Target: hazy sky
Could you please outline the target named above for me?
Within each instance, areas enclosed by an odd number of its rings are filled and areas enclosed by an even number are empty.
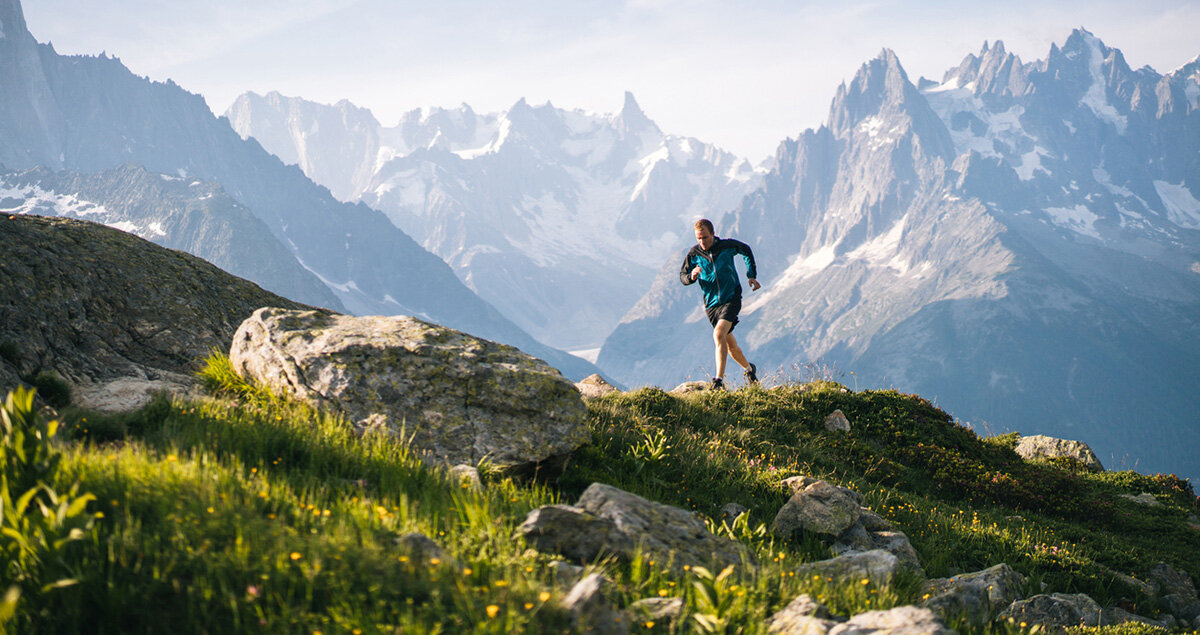
[[[1052,42],[1062,44],[1073,28],[1083,26],[1123,53],[1132,67],[1148,65],[1165,74],[1200,54],[1200,3],[1196,0],[1015,0],[1011,1],[637,0],[616,1],[506,0],[502,2],[367,0],[23,0],[26,18],[34,37],[66,54],[107,52],[120,58],[134,73],[158,80],[172,79],[188,90],[201,94],[218,115],[243,91],[278,92],[326,103],[346,99],[372,110],[381,123],[392,126],[409,108],[466,104],[481,112],[499,111],[524,97],[531,103],[608,113],[620,110],[625,90],[632,91],[648,115],[666,131],[710,141],[757,161],[774,152],[780,140],[824,123],[835,88],[884,47],[894,49],[913,82],[920,76],[937,78],[987,41],[1001,40],[1025,61],[1045,58]]]

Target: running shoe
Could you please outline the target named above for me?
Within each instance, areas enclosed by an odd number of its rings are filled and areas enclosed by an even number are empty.
[[[744,371],[744,376],[747,382],[751,384],[757,384],[758,380],[756,372],[756,366],[751,362],[750,368]]]
[[[722,378],[713,378],[710,385],[709,390],[724,390],[725,388]]]

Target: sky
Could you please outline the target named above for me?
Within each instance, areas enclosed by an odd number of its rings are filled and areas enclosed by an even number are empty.
[[[1148,65],[1164,74],[1200,55],[1200,0],[1022,0],[976,2],[965,0],[590,0],[583,2],[544,0],[469,1],[465,0],[232,0],[22,0],[27,23],[38,42],[52,42],[60,54],[116,55],[132,72],[160,81],[170,80],[203,97],[218,116],[243,92],[278,92],[323,103],[347,100],[371,110],[383,125],[394,125],[403,113],[415,108],[470,106],[478,112],[500,112],[519,100],[605,114],[620,111],[626,90],[632,92],[647,115],[667,133],[697,137],[757,162],[772,154],[781,141],[824,123],[838,84],[850,81],[860,66],[887,48],[894,50],[910,78],[939,78],[968,54],[997,39],[1026,62],[1045,58],[1052,43],[1062,44],[1074,28],[1083,27],[1122,52],[1132,68]]]

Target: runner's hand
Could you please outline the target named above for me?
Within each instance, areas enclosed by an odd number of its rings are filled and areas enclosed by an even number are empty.
[[[692,282],[694,281],[700,276],[701,270],[699,266],[693,268],[690,274]]]
[[[750,278],[747,281],[752,290],[756,291],[761,288],[761,285],[756,279]]]

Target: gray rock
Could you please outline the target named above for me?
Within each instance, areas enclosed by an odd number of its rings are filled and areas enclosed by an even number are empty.
[[[920,560],[907,535],[902,532],[894,530],[870,532],[873,548],[882,549],[896,556],[902,565],[916,572],[922,572]]]
[[[585,400],[601,397],[605,395],[619,391],[602,377],[598,374],[591,374],[579,382],[574,383],[577,388]]]
[[[735,541],[712,534],[698,517],[682,509],[651,501],[608,485],[593,483],[580,497],[576,507],[610,521],[632,542],[637,542],[643,550],[661,562],[670,562],[677,570],[685,565],[701,565],[713,568],[718,571],[731,564],[740,566],[745,562],[753,562],[754,558],[750,551]]]
[[[1119,497],[1141,505],[1152,507],[1161,507],[1162,505],[1152,493],[1144,492],[1138,495],[1126,494],[1118,494]]]
[[[83,220],[0,213],[0,234],[5,242],[0,250],[0,392],[18,386],[21,376],[53,371],[72,385],[76,404],[108,410],[136,408],[156,390],[187,391],[198,384],[194,374],[200,362],[215,349],[224,349],[246,316],[263,305],[307,308],[234,276],[195,256],[164,248],[129,233]]]
[[[821,481],[821,479],[805,475],[798,475],[781,480],[781,484],[783,485],[794,493],[798,493],[802,491],[810,485]]]
[[[806,532],[829,537],[836,537],[852,527],[858,520],[861,513],[859,503],[843,489],[834,486],[824,481],[819,481],[809,485],[799,492],[793,495],[777,514],[773,524],[773,532],[778,536],[786,538],[791,537],[798,532]]]
[[[860,553],[850,553],[825,560],[801,565],[796,570],[796,575],[803,578],[819,577],[835,581],[868,579],[878,586],[889,586],[902,566],[899,560],[894,554],[878,549]]]
[[[576,565],[560,560],[552,562],[549,566],[550,570],[553,572],[556,583],[562,586],[573,586],[581,580],[584,576],[585,568],[581,566]]]
[[[824,419],[824,426],[827,431],[831,431],[850,432],[851,428],[849,420],[841,410],[837,408]]]
[[[503,468],[539,462],[574,450],[589,439],[583,402],[573,384],[548,365],[515,349],[406,316],[351,317],[318,312],[263,308],[244,321],[234,336],[229,358],[237,373],[266,385],[274,391],[341,412],[360,430],[381,430],[411,438],[413,446],[430,459],[451,464],[476,464],[484,458]]]
[[[838,623],[837,621],[804,615],[785,615],[781,612],[772,618],[768,625],[768,632],[773,633],[780,633],[786,635],[827,635]]]
[[[1093,471],[1104,471],[1103,466],[1095,454],[1087,444],[1081,441],[1059,439],[1041,435],[1022,437],[1015,448],[1016,453],[1027,460],[1059,458],[1070,458],[1078,461]]]
[[[1082,626],[1095,627],[1101,625],[1101,607],[1091,598],[1085,594],[1066,594],[1054,593],[1036,595],[1027,599],[1015,601],[998,615],[997,620],[1011,619],[1018,624],[1024,623],[1031,626],[1037,624],[1047,627],[1061,627]]]
[[[643,621],[663,622],[672,623],[678,619],[684,609],[684,600],[679,597],[653,597],[643,599],[633,603],[628,608],[628,612]]]
[[[1191,624],[1200,618],[1200,602],[1192,580],[1187,573],[1179,571],[1161,561],[1148,572],[1148,580],[1168,612],[1184,624]]]
[[[980,571],[927,581],[922,591],[923,600],[921,606],[932,610],[943,618],[961,617],[976,625],[982,626],[988,622],[996,612],[1004,609],[1022,596],[1025,578],[1004,563]]]
[[[124,377],[109,381],[90,382],[78,384],[73,393],[73,401],[75,405],[104,412],[128,412],[145,406],[159,393],[196,398],[199,394],[194,378],[183,374],[161,371],[156,379],[146,379],[138,377]]]
[[[886,531],[894,529],[889,522],[868,508],[862,507],[860,511],[859,523],[868,531]]]
[[[940,619],[931,610],[910,606],[901,606],[884,611],[872,611],[853,616],[850,620],[831,629],[828,635],[865,635],[869,634],[888,635],[950,635],[956,632],[944,626]]]
[[[789,635],[819,635],[827,633],[838,623],[827,607],[807,594],[802,594],[796,598],[783,609],[772,616],[768,623],[768,632]]]
[[[477,468],[473,466],[464,464],[458,464],[449,468],[448,473],[451,479],[465,486],[478,489],[482,487],[482,481]]]
[[[722,516],[730,521],[737,519],[740,516],[748,512],[747,508],[737,503],[728,503],[721,508]]]
[[[861,523],[857,523],[837,538],[830,548],[836,554],[859,553],[876,549],[881,549],[895,555],[900,561],[901,565],[916,573],[923,573],[918,555],[905,534],[894,530],[868,532]]]
[[[1138,623],[1160,628],[1168,628],[1166,622],[1155,620],[1129,612],[1119,607],[1112,607],[1104,611],[1107,619],[1103,620],[1104,625],[1118,625],[1128,623]]]
[[[690,381],[679,384],[669,392],[673,394],[686,394],[705,391],[711,389],[711,385],[709,382],[699,381]]]
[[[574,627],[579,633],[583,631],[605,635],[623,635],[630,632],[630,619],[614,606],[604,592],[604,587],[608,585],[602,575],[593,573],[587,576],[575,585],[561,603],[562,607],[571,614]]]
[[[418,532],[412,532],[399,536],[396,540],[397,546],[416,564],[420,566],[443,566],[453,568],[458,568],[458,561],[450,555],[435,541],[431,538]]]
[[[517,530],[536,550],[545,553],[557,553],[573,561],[583,563],[592,562],[607,553],[627,557],[636,547],[636,540],[622,531],[612,520],[600,517],[577,507],[562,505],[551,505],[532,510]]]

